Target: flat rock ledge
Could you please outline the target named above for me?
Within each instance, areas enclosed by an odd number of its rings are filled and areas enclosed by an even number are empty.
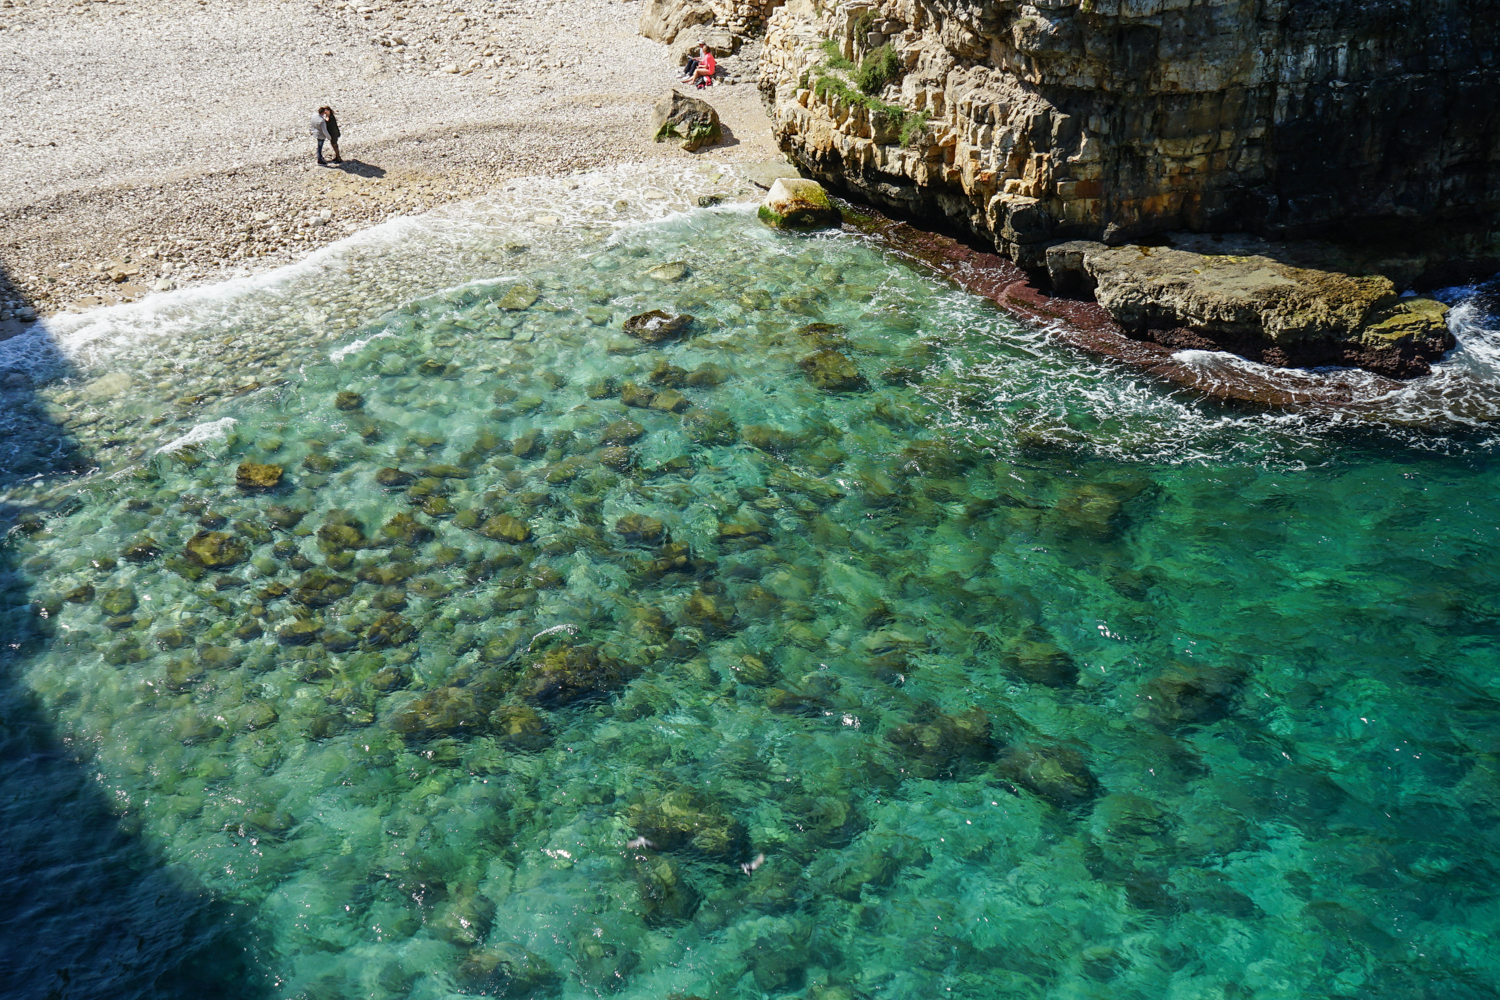
[[[855,203],[846,215],[846,223],[879,239],[893,253],[991,301],[1011,315],[1047,329],[1060,342],[1096,356],[1108,358],[1204,396],[1238,404],[1284,410],[1332,411],[1361,420],[1418,427],[1448,426],[1453,419],[1465,424],[1500,421],[1500,395],[1477,383],[1456,384],[1451,380],[1420,380],[1410,383],[1415,393],[1393,403],[1391,393],[1402,384],[1350,368],[1311,370],[1238,363],[1203,363],[1203,355],[1131,336],[1097,300],[1060,294],[1043,279],[1002,256],[888,216],[867,204]]]
[[[1355,367],[1400,381],[1425,376],[1455,341],[1446,323],[1447,307],[1436,300],[1415,296],[1399,297],[1391,279],[1381,274],[1355,275],[1305,265],[1305,255],[1280,260],[1263,253],[1205,253],[1166,246],[1114,245],[1074,240],[1046,250],[1047,269],[1054,289],[1064,295],[1094,298],[1129,336],[1179,350],[1222,350],[1278,368]]]

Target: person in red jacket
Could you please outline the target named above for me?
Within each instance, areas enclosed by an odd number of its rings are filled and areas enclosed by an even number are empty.
[[[700,55],[692,72],[683,82],[691,82],[700,88],[711,84],[716,71],[716,64],[714,56],[706,43],[700,43]]]

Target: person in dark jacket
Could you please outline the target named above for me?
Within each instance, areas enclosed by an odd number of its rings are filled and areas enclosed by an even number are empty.
[[[310,130],[317,142],[317,164],[326,165],[323,153],[323,147],[326,141],[332,145],[334,163],[342,162],[338,144],[340,132],[336,117],[331,107],[325,106],[319,108],[310,125]]]

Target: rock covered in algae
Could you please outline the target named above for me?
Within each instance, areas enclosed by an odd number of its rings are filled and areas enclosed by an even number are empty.
[[[507,514],[499,514],[486,519],[477,530],[481,535],[494,540],[517,544],[525,542],[531,538],[532,530],[527,523]]]
[[[245,491],[261,491],[273,489],[280,485],[285,470],[280,465],[256,463],[251,461],[244,461],[236,468],[236,486]]]
[[[629,809],[626,819],[636,832],[663,851],[692,850],[716,858],[732,861],[744,855],[748,845],[743,824],[702,793],[689,789],[676,789],[635,804]]]
[[[546,706],[561,706],[581,699],[605,694],[620,687],[630,679],[632,672],[629,667],[591,645],[569,646],[554,646],[531,664],[516,689],[525,700]]]
[[[341,391],[336,394],[335,401],[335,407],[342,411],[354,411],[362,408],[365,401],[361,394],[351,391]]]
[[[867,387],[867,383],[852,360],[839,351],[830,348],[819,351],[800,360],[798,366],[817,389],[832,392],[849,392],[862,390]]]
[[[1209,723],[1225,717],[1243,679],[1242,673],[1232,668],[1180,663],[1172,665],[1145,684],[1137,696],[1139,702],[1132,713],[1135,718],[1165,728],[1181,725]]]
[[[647,343],[661,343],[679,338],[686,332],[693,322],[693,316],[685,314],[673,314],[660,310],[652,310],[629,318],[624,322],[624,329],[626,333]]]
[[[138,606],[138,599],[134,589],[123,587],[104,591],[99,600],[99,607],[106,615],[117,616],[128,614]]]
[[[1077,805],[1090,800],[1097,792],[1097,782],[1081,754],[1068,747],[1025,747],[1008,750],[998,764],[997,771],[1003,777],[1029,790],[1055,805],[1066,807]]]
[[[681,93],[674,89],[661,97],[653,107],[652,128],[654,142],[662,142],[672,139],[680,140],[682,149],[693,153],[703,146],[718,143],[722,137],[722,126],[716,110],[705,101]]]
[[[635,866],[642,914],[648,926],[657,927],[681,923],[691,918],[701,902],[701,895],[687,880],[682,866],[666,856],[638,855]]]
[[[533,287],[526,284],[519,284],[509,289],[496,303],[497,308],[508,311],[523,311],[530,308],[539,299],[539,292]]]
[[[660,520],[652,516],[640,514],[628,514],[616,520],[615,530],[621,537],[629,541],[656,544],[666,539],[666,529]]]
[[[338,576],[324,569],[316,568],[304,573],[298,580],[292,592],[292,599],[299,604],[309,607],[322,607],[330,605],[352,593],[355,582],[348,578]]]
[[[834,206],[825,189],[816,181],[803,178],[779,178],[774,182],[758,212],[758,217],[766,224],[779,229],[813,229],[840,226],[842,219],[839,209]]]
[[[1071,656],[1051,642],[1022,636],[1006,644],[1002,656],[1002,663],[1008,672],[1030,682],[1052,687],[1066,687],[1076,683],[1080,673]]]
[[[944,714],[929,704],[922,704],[914,713],[912,722],[894,727],[886,736],[887,741],[906,756],[913,774],[920,778],[954,777],[974,764],[992,759],[996,750],[991,739],[991,725],[988,717],[980,708],[974,707],[959,715]]]
[[[492,733],[498,742],[520,751],[536,751],[544,749],[552,743],[550,727],[545,717],[535,709],[526,705],[503,705],[492,713],[489,719]]]
[[[185,554],[188,559],[200,566],[213,569],[229,567],[244,561],[249,556],[249,549],[243,540],[227,533],[214,531],[202,531],[192,536],[185,545]]]
[[[298,619],[281,628],[277,633],[277,640],[281,645],[292,646],[299,646],[308,645],[316,641],[322,629],[321,623],[308,619]]]
[[[553,991],[561,984],[560,976],[544,959],[514,943],[504,942],[470,950],[458,969],[458,976],[469,987],[480,994],[501,997],[528,997]]]
[[[469,688],[448,686],[437,688],[417,697],[395,712],[390,718],[390,727],[396,732],[406,736],[425,737],[455,733],[476,733],[487,729],[489,712],[475,692]]]

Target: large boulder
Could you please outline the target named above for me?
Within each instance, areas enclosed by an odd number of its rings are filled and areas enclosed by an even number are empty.
[[[758,213],[760,219],[775,228],[808,229],[835,227],[841,224],[842,217],[824,189],[817,181],[803,178],[778,178],[772,185]]]
[[[1047,266],[1055,289],[1074,294],[1092,289],[1094,297],[1127,331],[1174,347],[1230,350],[1266,363],[1286,366],[1355,365],[1398,378],[1425,374],[1454,342],[1446,323],[1447,307],[1435,300],[1412,297],[1398,299],[1392,279],[1380,274],[1351,274],[1339,269],[1340,261],[1319,262],[1303,252],[1282,252],[1266,246],[1263,253],[1204,253],[1162,246],[1110,245],[1074,240],[1047,249]]]
[[[663,96],[653,108],[652,129],[655,142],[661,142],[671,139],[681,140],[682,149],[692,152],[704,146],[718,143],[722,138],[722,128],[718,114],[706,101],[685,95],[674,89]]]
[[[702,0],[647,0],[643,7],[638,29],[641,35],[653,40],[669,44],[677,40],[684,31],[700,25],[712,25],[715,19],[713,8]]]

